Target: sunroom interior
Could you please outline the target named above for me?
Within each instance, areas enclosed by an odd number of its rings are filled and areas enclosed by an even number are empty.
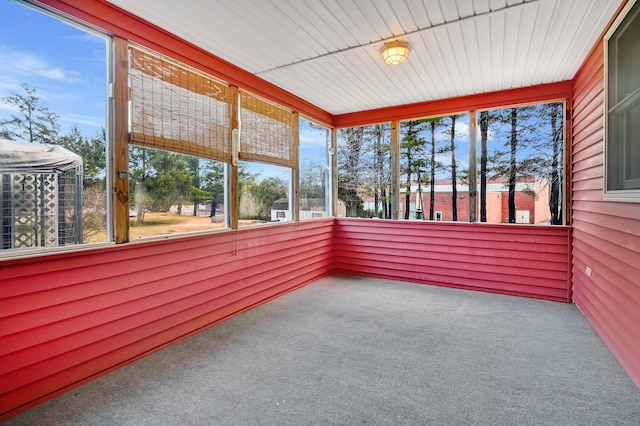
[[[618,70],[609,61],[614,40],[616,52],[639,51],[640,3],[634,0],[448,0],[296,1],[226,1],[44,0],[17,2],[105,38],[108,48],[106,159],[106,235],[102,242],[0,251],[0,419],[6,419],[226,321],[329,276],[361,276],[379,279],[370,291],[380,291],[380,283],[404,282],[574,304],[637,387],[640,383],[640,171],[632,160],[640,158],[637,139],[624,139],[638,130],[639,87],[636,56],[620,53],[622,78],[628,77],[631,95],[615,96],[623,84],[609,85]],[[561,146],[557,217],[549,223],[517,223],[509,207],[507,224],[482,220],[480,179],[466,179],[465,214],[452,220],[443,208],[437,221],[432,201],[422,198],[419,174],[407,177],[405,194],[400,181],[407,121],[457,116],[468,137],[468,175],[477,175],[482,112],[543,104],[560,104],[559,130]],[[220,200],[201,206],[208,220],[221,226],[193,232],[132,237],[133,224],[141,219],[141,197],[133,187],[132,150],[151,149],[191,155],[216,162],[223,188]],[[377,202],[366,218],[350,207],[340,176],[351,176],[340,161],[341,140],[348,147],[349,130],[381,126],[386,134],[389,177],[383,211],[379,214]],[[286,172],[281,216],[273,212],[273,221],[243,221],[250,203],[242,198],[243,164],[262,163]],[[322,195],[302,196],[303,165],[300,158],[302,122],[319,133],[324,144]],[[402,63],[386,64],[382,52],[397,41],[404,48]],[[425,190],[436,186],[436,179],[424,179]],[[627,38],[616,29],[632,28]],[[623,131],[614,130],[624,117]],[[318,202],[318,211],[304,210]]]

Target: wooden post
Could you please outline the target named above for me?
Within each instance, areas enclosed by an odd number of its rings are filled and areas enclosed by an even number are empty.
[[[400,215],[399,210],[400,179],[399,165],[400,153],[400,121],[391,121],[391,151],[390,155],[391,167],[391,191],[391,219],[398,220]]]
[[[331,137],[329,153],[330,155],[331,179],[330,183],[331,191],[331,212],[332,216],[337,217],[338,215],[338,176],[337,153],[337,129],[332,128],[331,133]]]
[[[573,135],[573,111],[572,98],[567,97],[564,102],[564,147],[563,154],[564,166],[562,176],[562,223],[567,226],[571,225],[572,219],[572,188],[573,184],[572,173],[572,154],[573,148],[571,143]]]
[[[227,209],[229,215],[228,219],[230,229],[238,229],[239,217],[239,203],[238,164],[238,156],[240,140],[239,135],[240,126],[239,115],[239,92],[237,87],[231,86],[232,94],[232,100],[229,106],[230,110],[230,122],[229,137],[230,137],[232,160],[229,166],[229,175],[227,184],[228,198],[229,205]]]
[[[112,99],[113,117],[112,121],[113,137],[113,168],[114,174],[113,178],[115,226],[115,240],[117,244],[129,242],[129,213],[128,134],[128,104],[129,100],[128,79],[128,41],[118,37],[114,37],[113,45],[114,51],[114,72],[112,90]]]
[[[477,222],[477,212],[478,208],[477,197],[477,112],[473,110],[468,112],[469,132],[469,148],[468,152],[469,160],[469,223]]]

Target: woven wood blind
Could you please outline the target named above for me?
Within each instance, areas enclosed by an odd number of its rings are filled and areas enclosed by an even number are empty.
[[[238,157],[243,160],[254,160],[293,168],[296,164],[295,151],[296,138],[298,122],[296,114],[283,108],[265,101],[245,92],[240,92],[240,147]]]
[[[230,107],[232,92],[230,87],[178,63],[131,46],[129,50],[130,110],[130,143],[152,148],[157,148],[227,162],[231,161],[230,126]]]

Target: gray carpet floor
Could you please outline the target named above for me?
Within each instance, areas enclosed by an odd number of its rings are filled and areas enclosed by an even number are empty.
[[[640,392],[574,305],[360,277],[334,275],[327,277],[232,319],[5,421],[7,425],[466,425],[640,425]]]

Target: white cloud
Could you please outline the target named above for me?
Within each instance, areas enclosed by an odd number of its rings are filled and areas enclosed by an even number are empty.
[[[438,154],[435,156],[435,160],[437,164],[438,163],[448,166],[450,166],[452,162],[451,161],[451,155],[449,154]]]
[[[37,76],[56,81],[73,82],[77,82],[82,81],[78,72],[66,70],[52,65],[36,55],[25,52],[16,51],[4,46],[0,46],[0,75],[5,76]]]
[[[314,131],[305,131],[301,129],[299,136],[301,144],[316,145],[326,146],[327,141],[326,139],[326,135],[324,132]]]
[[[71,113],[67,113],[62,115],[61,121],[73,124],[81,124],[85,125],[98,127],[105,126],[105,117],[100,117],[85,115],[75,114]]]
[[[456,127],[455,125],[456,135],[456,141],[461,140],[468,142],[469,125],[468,122],[464,121],[456,121]]]
[[[11,112],[18,111],[17,107],[13,105],[4,103],[0,103],[0,111],[9,111]]]

